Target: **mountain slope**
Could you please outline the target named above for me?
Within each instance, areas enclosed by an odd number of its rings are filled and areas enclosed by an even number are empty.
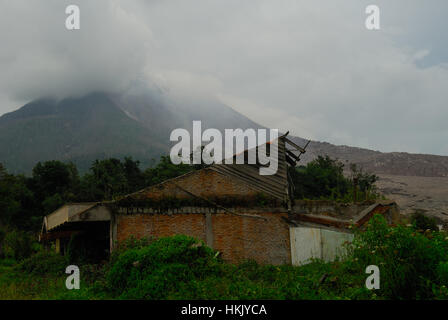
[[[383,153],[378,151],[374,151],[366,149],[346,146],[338,146],[323,142],[319,142],[313,141],[309,146],[307,153],[303,157],[303,163],[310,161],[319,155],[327,154],[333,158],[337,158],[344,163],[356,163],[368,171],[380,174],[387,174],[407,176],[438,177],[448,177],[448,156],[443,156],[420,154],[415,154],[400,152]]]
[[[66,99],[59,101],[48,99],[34,101],[13,112],[0,116],[0,161],[12,172],[30,173],[33,166],[39,161],[56,159],[75,162],[82,171],[86,171],[93,160],[108,157],[119,157],[130,156],[141,161],[144,167],[150,164],[151,160],[169,152],[170,143],[169,138],[171,131],[176,128],[185,128],[191,132],[192,120],[201,120],[204,128],[216,128],[220,130],[227,128],[263,128],[229,107],[212,100],[196,101],[183,100],[180,102],[171,100],[162,94],[147,93],[141,94],[116,94],[94,93],[84,97]],[[357,163],[367,170],[380,174],[391,174],[407,176],[448,177],[448,157],[442,156],[401,153],[386,153],[353,147],[337,146],[325,142],[311,141],[306,154],[302,156],[302,164],[309,162],[317,156],[326,154],[347,163]],[[297,137],[289,137],[300,145],[305,145],[307,140]]]
[[[160,100],[148,95],[114,95],[102,93],[94,93],[81,98],[57,101],[48,99],[34,101],[13,112],[3,115],[0,119],[0,160],[10,172],[30,173],[36,162],[56,159],[75,162],[81,171],[86,171],[95,159],[130,156],[141,161],[144,167],[149,165],[152,159],[169,152],[170,143],[169,139],[171,131],[176,128],[185,128],[191,131],[192,120],[202,120],[204,129],[212,127],[220,129],[236,127],[246,128],[259,126],[230,108],[216,103],[208,105],[208,112],[204,112],[199,105],[187,109],[173,102]]]

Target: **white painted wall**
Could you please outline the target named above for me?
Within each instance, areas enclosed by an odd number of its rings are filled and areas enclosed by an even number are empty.
[[[295,265],[301,265],[309,263],[311,258],[321,259],[328,262],[336,259],[336,257],[342,257],[346,251],[343,245],[346,241],[351,242],[353,238],[353,234],[317,228],[305,227],[295,227],[290,229],[291,254],[292,264]]]

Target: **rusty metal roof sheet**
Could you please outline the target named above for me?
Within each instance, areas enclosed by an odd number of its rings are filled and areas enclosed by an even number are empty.
[[[248,184],[255,189],[259,190],[259,191],[285,201],[287,200],[287,190],[288,186],[287,177],[286,152],[284,136],[277,138],[277,143],[270,143],[271,152],[277,148],[278,156],[277,163],[278,161],[278,171],[273,175],[260,175],[259,170],[261,166],[260,164],[238,164],[234,163],[230,164],[213,164],[209,168],[222,174],[236,178]]]

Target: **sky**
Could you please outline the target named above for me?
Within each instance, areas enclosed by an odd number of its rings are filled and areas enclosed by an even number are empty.
[[[383,151],[399,151],[448,155],[448,42],[446,38],[448,2],[444,0],[334,0],[191,0],[94,0],[0,0],[0,114],[13,111],[32,100],[49,96],[61,98],[86,94],[93,91],[119,92],[135,87],[161,88],[175,96],[187,96],[196,100],[214,99],[224,103],[262,125],[310,139]],[[65,27],[65,8],[71,4],[79,5],[81,15],[81,29],[69,31]],[[368,30],[365,26],[366,6],[375,3],[380,9],[380,30]]]

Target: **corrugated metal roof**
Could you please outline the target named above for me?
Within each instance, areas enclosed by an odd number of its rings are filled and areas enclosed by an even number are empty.
[[[286,152],[284,136],[277,138],[276,143],[270,143],[271,152],[275,151],[274,147],[277,148],[278,156],[278,171],[273,175],[260,175],[259,170],[261,166],[260,164],[238,164],[234,163],[230,164],[215,164],[209,167],[209,168],[222,174],[234,177],[243,181],[259,191],[285,201],[287,200],[287,169],[285,152]],[[249,151],[245,151],[246,154]]]

